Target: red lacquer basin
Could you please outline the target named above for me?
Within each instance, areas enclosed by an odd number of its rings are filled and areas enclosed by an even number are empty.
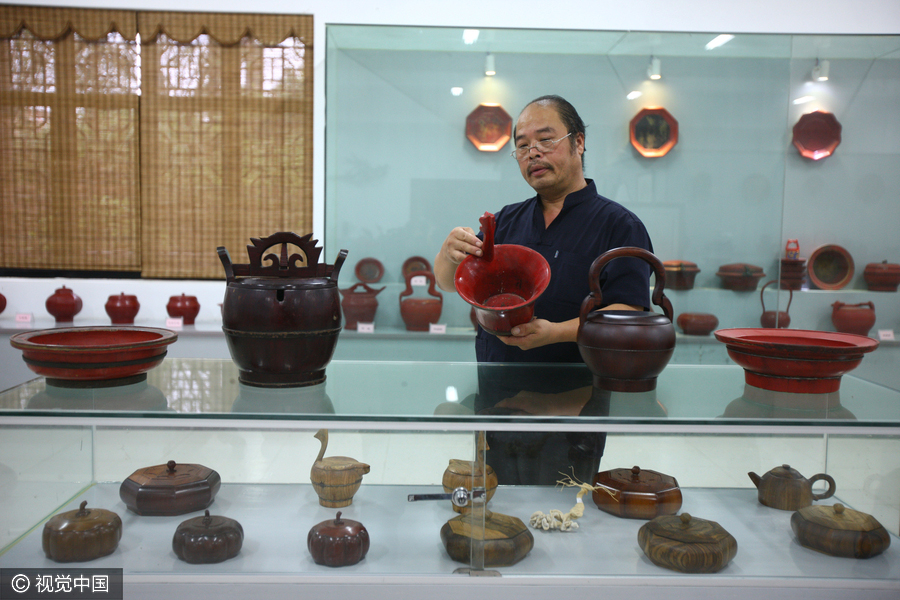
[[[534,303],[550,283],[550,267],[546,260],[537,252],[521,245],[505,244],[493,246],[493,258],[488,260],[472,255],[465,258],[457,268],[455,278],[456,289],[460,296],[474,308],[476,320],[483,329],[496,335],[508,335],[513,327],[531,321],[534,313]]]
[[[22,350],[25,363],[32,371],[51,380],[62,382],[128,380],[144,374],[162,362],[167,352],[167,346],[177,340],[177,333],[166,329],[139,327],[113,327],[76,327],[29,331],[13,335],[10,340],[12,346]]]
[[[809,330],[798,330],[750,328],[716,330],[714,336],[726,345],[729,357],[744,369],[746,383],[755,387],[773,391],[800,393],[828,393],[839,390],[841,376],[857,367],[865,354],[877,349],[879,341],[860,335]]]

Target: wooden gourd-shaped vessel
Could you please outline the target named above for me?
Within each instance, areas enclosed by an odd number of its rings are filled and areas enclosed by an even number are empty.
[[[358,461],[349,457],[339,456],[325,457],[328,441],[328,430],[322,429],[317,432],[314,437],[320,440],[321,444],[319,453],[311,469],[310,478],[313,486],[319,498],[320,505],[333,508],[345,507],[351,504],[353,497],[361,485],[362,477],[370,471],[370,465]]]
[[[468,461],[461,459],[450,459],[449,464],[442,478],[442,485],[445,492],[450,493],[457,488],[462,487],[470,491],[474,488],[485,488],[485,504],[490,501],[496,491],[498,484],[498,478],[492,467],[484,463],[484,453],[489,447],[486,441],[485,432],[478,432],[476,443],[476,461]],[[460,507],[455,504],[450,504],[456,513],[464,513],[471,509],[472,503],[471,498],[466,506]]]
[[[657,377],[668,363],[674,351],[676,338],[673,322],[673,307],[664,293],[666,274],[662,264],[653,253],[638,247],[620,247],[605,252],[592,263],[589,276],[590,293],[581,304],[577,343],[582,357],[592,373],[594,388],[624,392],[644,392],[656,389]],[[663,309],[663,315],[648,311],[618,310],[597,310],[604,306],[600,280],[601,272],[610,260],[626,257],[638,258],[648,263],[656,276],[652,299],[652,303]]]

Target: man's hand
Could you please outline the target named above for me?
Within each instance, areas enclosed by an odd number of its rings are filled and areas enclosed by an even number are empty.
[[[555,343],[571,341],[576,341],[579,318],[561,323],[553,323],[543,319],[535,319],[527,323],[514,327],[508,336],[496,336],[505,344],[527,350]]]
[[[445,291],[455,291],[454,281],[456,268],[469,254],[481,256],[481,248],[483,243],[475,234],[473,228],[463,227],[456,227],[450,233],[443,243],[434,261],[434,273],[438,286]]]

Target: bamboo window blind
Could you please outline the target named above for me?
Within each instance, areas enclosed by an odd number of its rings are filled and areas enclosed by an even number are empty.
[[[312,16],[299,16],[87,10],[0,6],[0,169],[0,268],[136,272],[150,278],[220,278],[222,274],[215,247],[242,248],[250,239],[280,231],[310,232],[312,216]]]

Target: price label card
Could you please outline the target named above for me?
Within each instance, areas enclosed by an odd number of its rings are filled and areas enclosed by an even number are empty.
[[[17,313],[15,316],[15,327],[21,329],[26,329],[31,328],[33,321],[33,317],[32,313]]]
[[[429,324],[429,334],[446,334],[446,324]]]
[[[360,333],[374,333],[375,328],[374,327],[374,323],[367,323],[357,322],[357,331]]]
[[[428,282],[427,277],[423,275],[415,276],[410,279],[411,286],[427,286]]]
[[[893,330],[878,330],[878,337],[880,341],[895,341],[895,335]]]
[[[166,328],[175,329],[179,330],[183,328],[183,317],[176,318],[166,318]]]

